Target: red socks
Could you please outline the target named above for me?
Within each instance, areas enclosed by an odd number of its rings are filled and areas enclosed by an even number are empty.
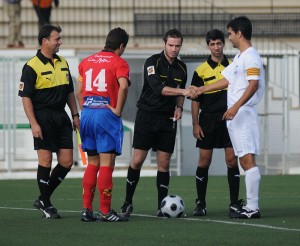
[[[83,192],[82,196],[83,200],[83,208],[87,208],[92,211],[93,209],[93,202],[96,185],[98,183],[98,187],[100,203],[99,210],[105,214],[109,212],[111,207],[112,195],[113,182],[112,181],[112,175],[114,168],[105,166],[99,168],[96,166],[88,164],[84,174],[82,182]],[[97,177],[98,171],[99,170],[98,180],[97,182]]]
[[[100,170],[98,177],[98,187],[100,202],[99,210],[103,213],[105,214],[109,212],[111,207],[112,195],[112,190],[113,186],[112,175],[114,169],[115,168],[106,166],[102,166],[101,165]]]
[[[85,171],[82,182],[83,192],[82,196],[83,200],[83,208],[87,208],[92,211],[93,211],[93,206],[92,204],[94,196],[97,180],[98,169],[100,168],[94,165],[88,164]]]

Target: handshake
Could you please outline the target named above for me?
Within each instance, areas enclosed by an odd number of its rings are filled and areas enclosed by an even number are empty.
[[[184,93],[183,94],[183,96],[184,96],[192,100],[198,99],[196,98],[203,93],[203,87],[190,86],[187,90],[186,88]]]

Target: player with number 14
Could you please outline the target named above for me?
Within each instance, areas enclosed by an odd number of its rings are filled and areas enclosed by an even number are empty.
[[[120,28],[116,28],[111,30],[107,36],[105,46],[103,50],[84,59],[79,65],[79,81],[78,85],[77,96],[82,108],[80,132],[82,141],[82,149],[87,152],[88,158],[88,164],[84,174],[82,183],[83,189],[83,207],[81,220],[86,222],[95,221],[109,221],[113,222],[126,221],[127,219],[121,217],[111,209],[112,191],[113,182],[112,177],[116,156],[121,154],[123,137],[123,126],[121,116],[122,112],[127,96],[128,88],[130,84],[129,75],[129,68],[128,64],[121,56],[125,50],[129,37],[125,30]],[[98,215],[94,216],[92,204],[97,183],[100,202]]]

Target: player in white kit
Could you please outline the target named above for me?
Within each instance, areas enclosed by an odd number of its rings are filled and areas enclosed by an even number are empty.
[[[235,57],[232,63],[222,71],[224,78],[213,84],[197,88],[198,94],[228,87],[227,101],[228,107],[222,118],[227,120],[227,125],[229,133],[235,153],[238,157],[241,165],[245,172],[245,178],[247,201],[246,205],[236,211],[232,218],[261,218],[258,202],[259,198],[259,186],[261,177],[259,169],[256,164],[254,156],[259,154],[259,133],[258,118],[256,110],[256,105],[260,102],[264,92],[264,76],[263,65],[260,56],[251,43],[252,25],[250,20],[247,17],[241,16],[233,19],[227,25],[229,40],[235,48],[239,49],[239,53]]]

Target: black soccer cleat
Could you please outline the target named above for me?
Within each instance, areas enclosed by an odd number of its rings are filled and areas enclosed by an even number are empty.
[[[46,219],[59,219],[62,217],[57,213],[57,209],[52,206],[48,207],[43,210],[44,215]]]
[[[240,200],[239,200],[235,203],[234,204],[230,204],[229,209],[228,217],[229,216],[231,219],[233,215],[233,217],[234,217],[237,211],[241,210],[243,207],[244,206],[243,201],[241,198]]]
[[[113,210],[112,209],[106,214],[105,214],[100,211],[99,212],[96,218],[96,221],[99,222],[123,222],[128,221],[128,217],[122,217]]]
[[[193,216],[206,216],[207,214],[206,208],[203,204],[202,205],[198,199],[196,199],[196,203],[197,205],[194,211],[193,212]]]
[[[257,219],[261,217],[261,215],[259,209],[253,210],[250,209],[245,206],[244,205],[241,209],[232,214],[231,218],[236,219]]]
[[[121,212],[118,214],[122,217],[126,217],[129,218],[131,213],[132,213],[133,209],[133,207],[132,203],[127,202],[126,200],[121,208]]]
[[[86,208],[85,207],[82,211],[81,216],[81,221],[86,222],[91,222],[96,220],[96,216],[94,215],[93,211],[90,210]]]
[[[43,201],[38,198],[34,203],[33,206],[35,208],[42,211],[44,210],[44,205]]]
[[[43,212],[43,217],[47,219],[59,219],[62,217],[57,213],[57,209],[52,206],[45,208],[43,201],[38,198],[35,202],[34,201],[33,207]]]

